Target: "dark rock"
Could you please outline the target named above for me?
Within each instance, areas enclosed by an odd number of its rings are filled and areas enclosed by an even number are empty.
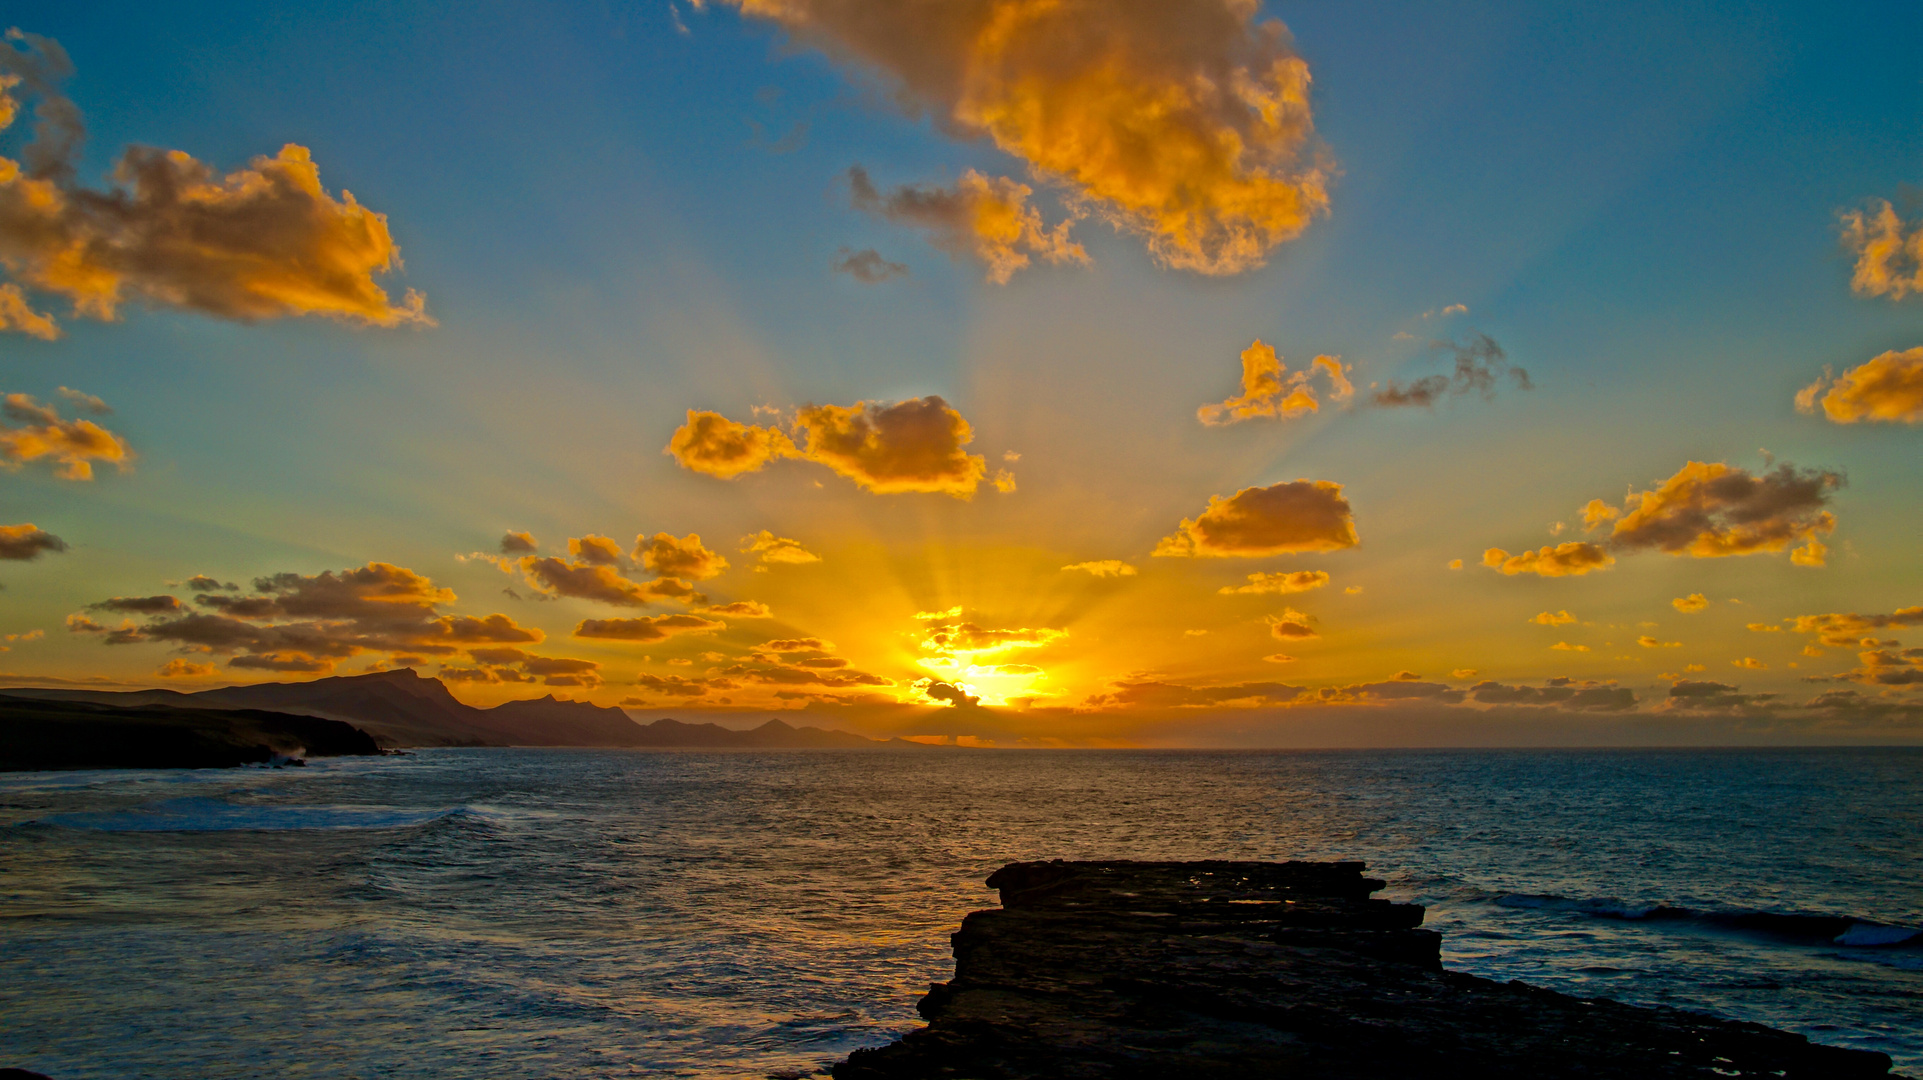
[[[1144,862],[1011,863],[987,880],[1002,893],[1003,908],[969,914],[954,937],[955,978],[933,986],[918,1007],[929,1024],[889,1046],[858,1051],[832,1071],[837,1080],[900,1080],[904,1078],[1221,1078],[1275,1075],[1323,1078],[1634,1078],[1801,1077],[1841,1080],[1887,1075],[1891,1060],[1882,1054],[1812,1044],[1803,1036],[1673,1009],[1636,1007],[1442,970],[1437,933],[1418,929],[1424,909],[1370,898],[1384,883],[1364,876],[1362,863]]]
[[[381,751],[372,736],[339,720],[252,710],[187,709],[158,706],[119,708],[81,702],[36,700],[0,695],[0,771],[106,768],[206,768],[258,764],[304,764],[300,756],[378,755]]]

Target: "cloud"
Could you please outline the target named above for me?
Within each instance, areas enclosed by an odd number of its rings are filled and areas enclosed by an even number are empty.
[[[1296,662],[1297,658],[1287,654],[1278,653],[1262,657],[1263,662],[1275,663],[1279,664]]]
[[[804,406],[798,411],[790,434],[777,428],[740,424],[713,413],[688,412],[688,422],[675,432],[666,451],[686,468],[725,479],[759,469],[781,457],[818,462],[874,493],[932,492],[970,499],[986,475],[986,458],[962,450],[973,438],[972,428],[959,412],[937,395],[890,404],[859,402],[852,406]],[[998,477],[996,487],[1012,491],[1012,477],[1006,484]]]
[[[590,535],[579,538],[570,538],[568,545],[570,554],[586,564],[601,566],[623,566],[625,559],[620,545],[610,538],[594,535]]]
[[[50,316],[33,310],[18,285],[10,283],[0,284],[0,331],[12,330],[46,341],[56,340],[62,336],[62,331]]]
[[[963,610],[962,606],[958,605],[941,611],[919,611],[914,614],[914,618],[920,620],[945,620],[959,617]]]
[[[113,414],[113,409],[98,396],[61,385],[57,390],[58,395],[68,401],[76,410],[102,416]]]
[[[831,265],[833,272],[847,274],[863,284],[877,284],[909,275],[910,270],[907,265],[887,260],[872,248],[853,251],[846,247],[841,247]]]
[[[679,676],[659,676],[643,673],[636,676],[633,684],[658,694],[666,696],[691,698],[705,696],[713,690],[728,690],[736,688],[734,684],[725,680],[709,679],[692,680]],[[629,700],[622,703],[629,704]]]
[[[1876,720],[1911,723],[1923,720],[1923,700],[1894,700],[1868,697],[1853,689],[1839,689],[1825,692],[1805,703],[1804,708],[1828,714],[1831,718],[1853,720]]]
[[[40,529],[31,523],[13,525],[0,525],[0,560],[13,561],[30,561],[47,552],[59,553],[68,550],[68,544],[58,536]]]
[[[1291,608],[1285,608],[1282,615],[1265,617],[1272,636],[1285,642],[1317,639],[1320,635],[1309,626],[1312,617]]]
[[[1912,294],[1923,293],[1923,223],[1905,223],[1888,200],[1870,200],[1867,209],[1848,211],[1841,214],[1843,245],[1857,257],[1851,287],[1858,295],[1887,297],[1898,301]]]
[[[1134,576],[1138,574],[1138,569],[1134,566],[1121,561],[1110,559],[1084,562],[1062,566],[1061,571],[1078,571],[1085,572],[1096,578]],[[958,608],[952,614],[959,614]]]
[[[798,653],[829,652],[835,649],[834,644],[815,637],[770,640],[759,645],[756,649],[780,653]]]
[[[56,464],[55,475],[63,479],[86,481],[93,479],[92,461],[111,463],[125,471],[135,458],[124,439],[89,420],[63,420],[54,406],[42,404],[26,394],[12,393],[0,400],[0,414],[22,426],[0,427],[0,468],[17,471],[24,463],[45,458]],[[10,51],[0,43],[0,54]]]
[[[758,555],[761,564],[780,564],[799,565],[822,561],[819,556],[810,552],[797,540],[777,536],[768,529],[741,538],[739,548],[740,552]]]
[[[464,668],[443,664],[440,671],[441,678],[459,681],[487,683],[519,683],[539,680],[546,685],[597,688],[604,683],[597,662],[575,658],[537,656],[512,647],[470,648],[469,655],[480,667]]]
[[[1247,576],[1248,584],[1240,586],[1224,586],[1217,591],[1221,595],[1252,594],[1289,594],[1309,591],[1327,585],[1331,576],[1325,571],[1297,571],[1293,572],[1254,573]],[[1352,587],[1356,592],[1360,587]]]
[[[1799,392],[1795,399],[1797,409],[1804,413],[1814,413],[1819,403],[1825,415],[1834,423],[1849,424],[1865,421],[1916,425],[1923,422],[1923,346],[1902,352],[1888,351],[1857,367],[1848,370],[1833,383],[1827,367],[1823,377]]]
[[[1694,613],[1703,611],[1711,604],[1703,593],[1692,593],[1687,596],[1672,599],[1671,603],[1673,608],[1679,612],[1686,613]]]
[[[576,638],[610,640],[641,643],[659,641],[678,634],[715,632],[726,628],[726,623],[689,614],[671,615],[631,618],[593,619],[581,620],[573,634]]]
[[[950,707],[970,707],[978,705],[980,700],[979,696],[967,692],[969,687],[931,678],[926,678],[913,683],[913,689],[929,700],[946,703]]]
[[[1378,407],[1432,406],[1444,396],[1458,396],[1473,391],[1480,393],[1486,400],[1493,399],[1496,381],[1505,375],[1521,390],[1534,389],[1526,370],[1509,363],[1502,348],[1486,334],[1477,334],[1467,342],[1431,341],[1430,348],[1450,352],[1453,357],[1453,372],[1449,375],[1431,375],[1405,385],[1390,380],[1387,385],[1372,394],[1371,402]]]
[[[985,264],[987,281],[1004,285],[1014,273],[1032,264],[1031,254],[1053,263],[1089,264],[1085,249],[1068,238],[1072,218],[1046,228],[1038,209],[1027,204],[1033,188],[1006,177],[989,177],[970,168],[954,186],[902,185],[884,194],[876,189],[864,169],[857,165],[847,172],[855,208],[890,221],[924,230],[933,245],[955,257],[972,257]]]
[[[1089,696],[1086,701],[1087,706],[1099,708],[1195,708],[1232,705],[1255,706],[1289,704],[1304,692],[1304,688],[1280,683],[1262,682],[1212,686],[1190,686],[1144,677],[1135,677],[1111,682],[1107,691]]]
[[[1355,390],[1347,375],[1348,370],[1337,357],[1323,355],[1315,357],[1309,368],[1291,374],[1273,348],[1258,339],[1242,353],[1242,393],[1223,402],[1201,406],[1197,412],[1198,421],[1209,426],[1221,426],[1260,417],[1290,418],[1319,410],[1320,404],[1311,379],[1318,373],[1327,379],[1331,401],[1347,401]]]
[[[762,619],[772,618],[773,614],[769,606],[758,601],[746,600],[708,607],[703,610],[708,614]]]
[[[1833,532],[1836,520],[1826,507],[1834,492],[1846,483],[1842,473],[1824,470],[1799,470],[1786,463],[1758,475],[1723,463],[1690,462],[1655,490],[1630,494],[1625,504],[1627,512],[1615,523],[1608,543],[1618,550],[1658,549],[1673,555],[1717,557],[1781,551],[1798,541],[1807,543],[1804,565],[1822,565],[1817,534]]]
[[[377,326],[433,325],[422,296],[411,288],[396,305],[373,278],[401,267],[385,216],[364,208],[345,190],[337,200],[324,189],[308,149],[292,144],[224,176],[183,152],[134,145],[114,166],[112,186],[94,191],[76,182],[84,130],[78,109],[58,88],[74,69],[64,50],[49,38],[10,31],[7,37],[26,46],[0,48],[0,117],[12,123],[21,92],[35,100],[36,130],[20,161],[0,157],[0,262],[19,285],[69,299],[76,315],[112,321],[129,298],[239,321],[315,314]],[[25,305],[1,301],[7,325],[48,337],[47,327],[22,315]]]
[[[163,641],[190,652],[230,655],[230,667],[303,673],[328,672],[336,661],[365,653],[446,655],[472,645],[537,643],[544,638],[540,630],[521,626],[502,613],[479,617],[445,613],[439,610],[457,600],[453,592],[406,568],[373,561],[360,568],[309,575],[282,573],[255,579],[250,597],[203,593],[194,598],[195,611],[171,596],[115,598],[92,605],[95,609],[142,615],[148,621],[107,628],[82,615],[69,616],[68,627],[72,632],[100,634],[109,646]]]
[[[1682,642],[1664,642],[1650,635],[1642,635],[1637,638],[1637,644],[1642,647],[1650,649],[1661,648],[1678,648],[1682,646]]]
[[[1334,551],[1358,544],[1352,510],[1339,483],[1301,479],[1260,488],[1248,487],[1229,497],[1211,496],[1206,510],[1194,520],[1182,519],[1176,532],[1159,541],[1152,555],[1160,557],[1261,557],[1289,553]]]
[[[1545,546],[1535,551],[1526,550],[1514,555],[1500,548],[1488,548],[1483,555],[1483,564],[1508,576],[1531,573],[1546,577],[1579,576],[1614,565],[1615,559],[1596,545],[1582,541],[1570,541],[1552,547]]]
[[[1686,711],[1697,712],[1755,710],[1768,705],[1778,696],[1770,693],[1754,694],[1742,694],[1738,686],[1711,681],[1678,680],[1670,687],[1665,700],[1657,707],[1661,711]]]
[[[691,533],[682,539],[665,532],[660,532],[649,538],[637,536],[634,556],[646,568],[663,577],[704,580],[717,576],[726,570],[729,564],[724,557],[704,546],[698,534]]]
[[[1835,677],[1865,684],[1898,687],[1923,686],[1923,647],[1896,648],[1896,642],[1886,642],[1884,647],[1865,650],[1858,654],[1862,667],[1841,673]]]
[[[1547,611],[1541,612],[1532,617],[1529,621],[1536,624],[1546,626],[1558,626],[1571,624],[1578,621],[1578,617],[1565,610],[1560,610],[1553,613]]]
[[[1731,660],[1732,666],[1752,670],[1767,670],[1770,665],[1766,662],[1750,657],[1745,657],[1739,660]]]
[[[1062,190],[1068,202],[1146,240],[1153,258],[1166,266],[1217,276],[1261,267],[1274,247],[1297,236],[1328,204],[1327,186],[1334,171],[1314,138],[1308,72],[1280,21],[1259,19],[1259,7],[1234,0],[1134,0],[1097,7],[995,0],[927,6],[884,0],[726,0],[749,14],[777,22],[801,41],[881,78],[905,112],[931,115],[938,128],[962,140],[986,136],[998,149],[1025,162],[1034,176]]]
[[[1067,637],[1069,633],[1064,629],[1040,628],[990,629],[971,622],[926,627],[921,645],[923,650],[941,656],[973,656],[1046,646]]]
[[[524,531],[518,532],[509,531],[499,541],[499,550],[502,555],[509,556],[535,553],[538,549],[537,540],[529,533]]]
[[[1559,651],[1582,652],[1587,652],[1591,651],[1589,646],[1585,645],[1572,645],[1563,641],[1559,641],[1550,647],[1553,650]]]
[[[672,578],[662,578],[646,582],[638,582],[625,577],[617,567],[581,561],[570,562],[556,557],[524,556],[517,564],[529,585],[547,596],[576,598],[625,607],[641,607],[665,600],[702,602],[702,597],[685,582]]]
[[[1923,627],[1923,606],[1914,606],[1895,610],[1889,614],[1828,613],[1794,617],[1794,630],[1799,633],[1819,635],[1823,644],[1838,647],[1847,647],[1859,644],[1859,640],[1871,631],[1898,628]]]
[[[1622,711],[1634,708],[1638,701],[1632,690],[1591,681],[1578,682],[1565,678],[1558,678],[1538,687],[1502,684],[1494,681],[1483,681],[1471,687],[1469,693],[1480,704],[1511,706],[1559,707],[1600,711]]]
[[[204,678],[216,675],[218,671],[214,664],[190,662],[184,659],[176,658],[168,661],[156,670],[156,675],[163,678]]]

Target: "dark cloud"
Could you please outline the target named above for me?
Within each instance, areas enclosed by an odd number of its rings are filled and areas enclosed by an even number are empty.
[[[1478,392],[1487,400],[1493,398],[1498,380],[1507,376],[1518,389],[1527,390],[1534,388],[1526,370],[1509,363],[1502,348],[1486,334],[1477,334],[1464,343],[1437,340],[1430,343],[1431,348],[1452,354],[1453,373],[1427,376],[1405,385],[1392,380],[1372,394],[1372,403],[1379,407],[1432,406],[1443,397]]]
[[[1846,481],[1840,471],[1800,470],[1786,463],[1758,475],[1726,464],[1691,461],[1655,490],[1631,494],[1608,539],[1616,550],[1657,549],[1673,555],[1716,557],[1780,551],[1802,541],[1806,546],[1793,553],[1793,560],[1804,565],[1822,565],[1826,549],[1816,537],[1834,530],[1836,521],[1826,506]]]
[[[610,640],[639,643],[659,641],[677,634],[714,632],[727,628],[724,622],[689,614],[677,614],[637,618],[589,619],[580,622],[573,633],[576,638]]]
[[[178,599],[171,595],[156,595],[144,597],[116,597],[89,605],[90,610],[108,611],[117,613],[143,615],[155,615],[171,613],[182,610],[183,606]]]
[[[1542,686],[1508,685],[1486,680],[1473,685],[1469,691],[1477,703],[1493,705],[1553,706],[1601,711],[1624,711],[1634,708],[1639,700],[1630,689],[1592,682],[1579,683],[1566,679],[1556,679]]]
[[[539,549],[536,540],[529,532],[523,531],[517,532],[511,531],[504,534],[499,543],[499,550],[503,556],[511,556],[534,553]]]
[[[909,276],[910,270],[907,265],[887,260],[872,248],[855,251],[843,246],[838,251],[831,268],[836,272],[846,274],[865,284],[879,284],[894,279]]]
[[[32,523],[0,526],[0,560],[15,561],[31,561],[48,552],[64,552],[69,549],[67,543],[56,535],[38,528]]]
[[[1204,512],[1195,519],[1182,519],[1176,532],[1158,542],[1153,555],[1167,557],[1258,557],[1301,552],[1327,552],[1358,544],[1352,510],[1339,483],[1300,479],[1262,487],[1248,487],[1229,497],[1212,496]]]

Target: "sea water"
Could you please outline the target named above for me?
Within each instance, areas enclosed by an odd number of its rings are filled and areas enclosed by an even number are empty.
[[[797,1077],[917,1026],[916,997],[953,970],[947,936],[966,912],[995,904],[982,879],[1005,861],[1052,858],[1365,859],[1393,899],[1426,903],[1448,967],[1588,995],[1702,1010],[1892,1054],[1901,1072],[1923,1073],[1923,750],[1260,753],[960,750],[701,752],[474,749],[318,761],[306,768],[0,775],[0,1058],[62,1079],[255,1078]]]

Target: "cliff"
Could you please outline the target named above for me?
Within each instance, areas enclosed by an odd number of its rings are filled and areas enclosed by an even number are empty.
[[[312,756],[374,755],[381,752],[371,736],[342,721],[253,710],[188,709],[154,705],[118,708],[80,702],[32,700],[0,695],[0,771],[106,768],[213,768]]]
[[[1370,898],[1384,883],[1363,876],[1363,863],[1103,862],[1010,863],[987,880],[1001,891],[1002,909],[971,913],[954,936],[955,977],[932,987],[919,1006],[928,1025],[885,1047],[859,1051],[832,1070],[837,1080],[1062,1078],[1317,1077],[1637,1078],[1800,1077],[1840,1080],[1888,1075],[1886,1055],[1813,1044],[1799,1035],[1667,1008],[1641,1008],[1443,970],[1439,934],[1419,929],[1424,908]]]

